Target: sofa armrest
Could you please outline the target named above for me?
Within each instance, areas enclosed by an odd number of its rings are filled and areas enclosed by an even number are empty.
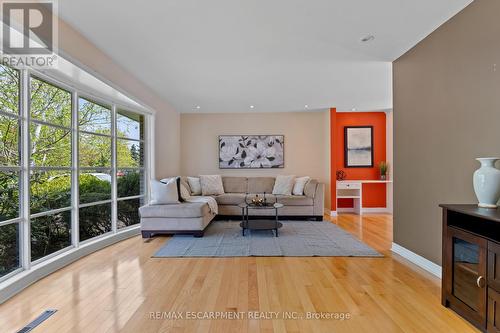
[[[316,189],[313,201],[314,204],[313,209],[313,215],[316,216],[323,216],[324,214],[324,198],[325,184],[321,183],[317,183]]]

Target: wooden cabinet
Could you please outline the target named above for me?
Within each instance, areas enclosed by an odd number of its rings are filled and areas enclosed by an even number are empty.
[[[496,290],[500,290],[500,244],[492,242],[488,242],[488,270],[487,274],[488,280],[488,285],[492,288]]]
[[[442,290],[442,304],[452,309],[484,332],[491,332],[500,333],[500,210],[483,209],[473,205],[441,205],[443,209],[443,267]]]
[[[488,307],[487,320],[487,331],[493,333],[500,333],[500,293],[488,287],[488,304],[487,309]]]
[[[493,242],[488,242],[488,266],[487,270],[488,286],[488,295],[487,306],[488,310],[487,315],[487,332],[500,333],[500,293],[497,291],[500,291],[500,244]]]

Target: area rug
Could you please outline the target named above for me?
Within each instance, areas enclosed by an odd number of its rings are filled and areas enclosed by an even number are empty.
[[[238,222],[232,221],[215,221],[208,226],[203,237],[197,238],[187,235],[176,235],[167,241],[165,245],[157,251],[153,257],[232,257],[265,256],[305,257],[318,256],[376,257],[383,257],[381,254],[332,223],[326,222],[290,221],[283,221],[283,227],[279,229],[279,237],[274,237],[273,231],[267,230],[247,230],[244,237]]]

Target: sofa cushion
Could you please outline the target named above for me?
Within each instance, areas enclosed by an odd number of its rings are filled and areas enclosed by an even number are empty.
[[[312,206],[313,204],[313,199],[309,197],[305,196],[289,195],[276,195],[276,196],[278,203],[284,204],[286,206]]]
[[[305,195],[310,198],[314,198],[315,197],[316,189],[318,184],[317,180],[313,179],[310,180],[310,181],[306,183],[304,190],[304,195]]]
[[[200,180],[202,191],[202,195],[204,196],[225,194],[224,190],[221,176],[219,175],[200,175]]]
[[[282,175],[278,175],[276,178],[272,193],[276,195],[290,195],[292,194],[292,190],[295,182],[295,175],[287,175],[289,176]]]
[[[189,202],[184,203],[163,205],[147,205],[142,207],[141,206],[139,210],[141,217],[153,217],[176,218],[188,218],[201,217],[211,213],[209,207],[206,203],[196,202],[193,203]]]
[[[175,179],[177,187],[178,200],[179,202],[183,202],[187,200],[185,198],[182,194],[181,196],[181,181],[180,177],[176,176],[177,177],[170,177],[161,179],[160,182],[167,184],[170,180]],[[164,203],[159,203],[161,204],[174,203],[172,202],[162,202]]]
[[[202,194],[202,190],[201,185],[200,178],[196,177],[189,177],[188,175],[187,179],[191,192],[192,195],[200,195]]]
[[[306,176],[304,177],[300,177],[295,179],[295,183],[293,187],[292,194],[295,195],[303,195],[305,186],[310,179],[310,177]]]
[[[243,193],[226,193],[214,197],[218,204],[221,205],[237,205],[244,202],[245,200],[245,196],[247,196]]]
[[[273,188],[274,186],[275,178],[273,177],[249,177],[248,179],[248,183],[247,192],[250,193],[272,193]]]
[[[176,177],[172,177],[165,182],[154,180],[151,181],[151,193],[152,197],[151,200],[151,204],[153,205],[174,204],[179,203],[179,199],[177,179]]]
[[[246,193],[247,189],[247,178],[245,177],[222,177],[222,180],[225,194],[226,193]]]

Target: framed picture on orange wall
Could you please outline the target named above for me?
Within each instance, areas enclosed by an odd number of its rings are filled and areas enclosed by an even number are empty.
[[[344,167],[349,168],[354,168],[373,167],[374,154],[373,145],[373,126],[346,126],[344,129]]]

